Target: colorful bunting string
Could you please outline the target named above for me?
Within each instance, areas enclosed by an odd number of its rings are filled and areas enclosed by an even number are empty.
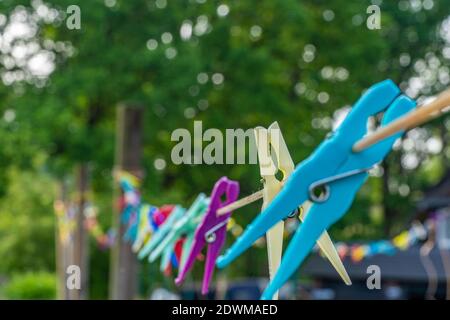
[[[56,216],[59,240],[62,245],[68,245],[73,238],[73,232],[75,228],[76,224],[75,219],[75,207],[71,205],[66,206],[64,202],[60,200],[56,200],[54,203],[54,211]]]
[[[84,210],[84,215],[85,219],[84,222],[84,226],[89,233],[96,241],[99,248],[103,250],[109,249],[113,245],[115,237],[115,233],[113,229],[107,230],[109,231],[105,233],[101,227],[97,219],[98,211],[96,207],[89,203]]]
[[[360,244],[348,244],[341,242],[336,243],[337,252],[342,260],[349,256],[353,263],[361,262],[364,259],[378,254],[393,255],[399,250],[403,251],[408,249],[419,242],[423,242],[428,238],[430,231],[430,225],[428,221],[423,224],[418,221],[414,221],[410,229],[402,231],[396,236],[390,240],[378,240]],[[317,247],[314,251],[318,251]]]

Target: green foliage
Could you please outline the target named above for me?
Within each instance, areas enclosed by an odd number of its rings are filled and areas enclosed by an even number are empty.
[[[56,299],[56,278],[54,273],[40,272],[34,273],[28,272],[26,273],[22,273],[14,274],[7,284],[5,286],[3,291],[6,299],[11,299]]]
[[[41,172],[24,172],[13,169],[8,172],[10,181],[5,198],[0,204],[0,254],[2,258],[0,264],[0,273],[7,272],[21,272],[29,270],[54,270],[54,220],[52,203],[54,195],[54,182],[49,176]]]

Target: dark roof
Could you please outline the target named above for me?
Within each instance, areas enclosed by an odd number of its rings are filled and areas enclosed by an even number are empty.
[[[367,271],[367,267],[371,265],[379,265],[381,272],[381,277],[384,282],[386,280],[427,282],[428,278],[427,274],[421,262],[419,251],[420,246],[416,246],[404,251],[398,251],[393,255],[378,255],[366,258],[359,262],[355,263],[348,256],[344,259],[343,263],[350,277],[354,281],[366,281],[368,276]],[[340,278],[338,274],[327,260],[316,254],[313,253],[301,269],[301,274],[307,276],[318,278],[334,280],[339,280]],[[429,256],[437,271],[439,281],[446,281],[446,278],[439,250],[436,246],[431,252]]]
[[[437,194],[450,196],[450,171],[444,175],[444,176],[441,181],[434,186],[426,190],[425,194],[426,196],[431,195],[437,195]]]
[[[424,193],[424,195],[422,200],[418,202],[418,208],[420,211],[424,211],[450,206],[450,171],[445,174],[442,180],[434,186],[428,189]]]

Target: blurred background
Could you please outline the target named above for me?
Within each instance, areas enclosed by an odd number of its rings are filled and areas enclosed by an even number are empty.
[[[258,165],[174,165],[170,156],[175,143],[170,140],[172,131],[178,128],[193,130],[193,121],[202,120],[204,128],[250,128],[278,121],[295,163],[299,163],[339,124],[355,100],[373,83],[389,78],[398,84],[407,95],[422,102],[448,87],[450,82],[450,0],[355,1],[191,0],[71,0],[43,1],[0,0],[0,298],[5,299],[105,299],[111,296],[112,269],[115,262],[108,241],[117,227],[114,217],[118,194],[112,171],[121,164],[121,150],[120,138],[136,128],[121,133],[119,106],[139,106],[141,145],[137,165],[128,169],[142,176],[141,196],[152,205],[180,204],[187,208],[200,192],[209,193],[215,181],[223,175],[240,182],[242,196],[261,189]],[[287,299],[449,299],[450,264],[449,260],[450,156],[449,133],[450,119],[447,115],[410,131],[395,146],[394,150],[372,174],[349,211],[330,231],[354,283],[351,287],[345,286],[328,263],[315,252],[283,289],[280,297]],[[207,298],[256,299],[267,282],[266,245],[263,238],[225,270],[216,271],[214,288]],[[179,288],[174,285],[174,276],[161,274],[158,263],[139,262],[129,277],[138,279],[132,297],[144,299],[198,299],[203,265],[198,263],[184,285]],[[81,291],[75,297],[64,291],[64,265],[69,258],[81,265],[84,279]],[[367,290],[367,266],[374,264],[381,267],[382,290]],[[235,214],[236,222],[243,227],[259,212],[261,203],[256,203]],[[370,30],[367,26],[369,5],[378,5],[381,11],[381,29]],[[384,239],[395,247],[389,254],[369,254],[367,248]],[[418,223],[425,228],[427,235],[415,241],[405,240],[405,233]],[[72,28],[73,24],[73,4],[79,8],[81,28]],[[230,233],[226,247],[236,239]],[[63,249],[69,243],[73,251]]]

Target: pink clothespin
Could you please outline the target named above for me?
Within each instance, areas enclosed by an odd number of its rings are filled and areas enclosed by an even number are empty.
[[[207,211],[195,232],[193,243],[186,262],[180,270],[178,276],[175,280],[176,284],[181,284],[184,280],[187,273],[192,267],[197,257],[206,244],[208,247],[205,265],[205,269],[202,286],[202,294],[207,294],[209,286],[213,273],[215,267],[216,261],[225,242],[227,229],[226,229],[228,221],[231,215],[231,212],[218,216],[217,211],[218,209],[229,204],[237,200],[239,193],[239,182],[230,180],[226,177],[222,177],[215,184],[210,197],[210,202]],[[222,203],[221,196],[225,194],[226,198],[225,202]]]

